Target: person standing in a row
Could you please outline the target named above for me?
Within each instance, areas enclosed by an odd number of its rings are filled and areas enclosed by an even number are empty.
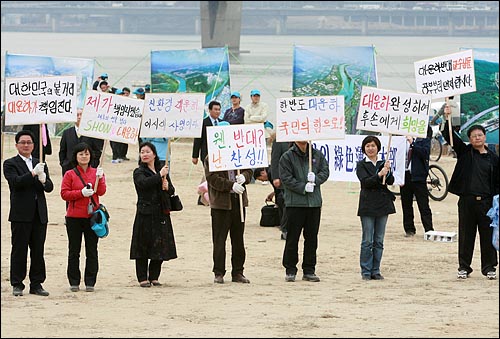
[[[279,164],[279,174],[284,191],[286,213],[288,217],[287,225],[288,229],[282,263],[286,270],[285,282],[294,282],[297,274],[298,252],[298,244],[302,231],[304,238],[304,246],[302,267],[303,273],[302,281],[320,282],[320,278],[315,273],[317,259],[318,235],[321,217],[322,197],[320,187],[329,177],[329,166],[324,155],[318,149],[312,149],[312,154],[309,153],[309,144],[305,141],[296,141],[294,145],[282,155]],[[311,162],[313,166],[309,172],[309,157],[312,157]]]
[[[466,131],[469,139],[468,146],[455,133],[449,134],[449,117],[451,113],[450,107],[445,107],[445,113],[446,122],[442,131],[442,135],[448,143],[453,139],[453,148],[457,155],[457,162],[449,183],[449,192],[459,196],[458,205],[458,219],[459,223],[458,236],[458,279],[466,279],[474,271],[471,267],[477,231],[479,231],[481,258],[481,271],[483,275],[492,280],[496,279],[496,267],[498,263],[497,252],[492,243],[493,228],[489,226],[492,220],[487,216],[488,210],[492,207],[493,196],[499,193],[498,167],[499,157],[486,146],[486,129],[480,125],[473,125]]]
[[[66,222],[66,228],[68,239],[68,255],[67,276],[70,286],[71,292],[77,292],[81,281],[80,260],[81,245],[83,236],[85,240],[85,249],[86,261],[84,275],[84,281],[87,292],[94,292],[99,267],[98,262],[98,237],[92,229],[90,219],[99,206],[99,196],[105,195],[106,189],[106,184],[102,167],[94,168],[90,165],[93,161],[93,156],[91,148],[87,143],[83,142],[74,146],[71,160],[72,168],[65,173],[62,181],[60,194],[63,200],[67,201]],[[98,179],[97,189],[95,187],[96,179]]]
[[[140,286],[145,288],[153,286],[161,286],[159,279],[163,262],[177,258],[176,247],[170,213],[170,196],[175,193],[175,189],[170,178],[168,165],[161,166],[157,151],[154,145],[149,142],[143,142],[139,147],[139,166],[134,170],[133,177],[137,198],[137,208],[134,223],[130,251],[130,259],[136,261],[136,276]]]
[[[360,183],[361,188],[359,197],[358,214],[361,220],[362,232],[362,238],[360,254],[360,263],[362,280],[383,280],[384,278],[380,272],[380,267],[384,246],[385,231],[389,213],[392,214],[396,213],[394,203],[395,197],[393,193],[388,190],[387,185],[392,185],[394,182],[394,177],[388,160],[378,160],[378,154],[381,149],[381,144],[379,139],[375,136],[366,136],[362,142],[362,151],[366,156],[364,159],[357,162],[356,173]],[[382,183],[385,176],[385,184]]]
[[[54,186],[50,178],[47,166],[31,155],[35,144],[35,138],[30,131],[22,130],[16,134],[15,139],[18,155],[4,161],[3,168],[4,175],[8,183],[10,192],[10,203],[9,220],[11,224],[11,241],[12,247],[10,261],[10,283],[13,288],[13,296],[22,296],[25,286],[23,282],[26,276],[28,247],[30,251],[30,267],[29,271],[30,287],[29,293],[47,297],[50,293],[43,289],[42,284],[46,278],[46,270],[44,256],[44,246],[47,232],[48,214],[45,193],[52,192]]]

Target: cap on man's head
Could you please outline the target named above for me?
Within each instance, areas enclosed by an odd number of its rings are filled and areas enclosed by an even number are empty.
[[[239,98],[241,98],[241,96],[239,92],[236,91],[231,93],[231,97],[234,97],[232,96]]]
[[[144,88],[146,92],[150,92],[151,88],[150,84],[146,84]]]
[[[141,87],[136,89],[133,92],[133,94],[137,95],[141,95],[145,94],[145,90]]]
[[[123,94],[123,91],[121,89],[116,89],[115,93],[113,93],[119,95]]]
[[[250,92],[250,96],[258,95],[259,96],[261,95],[259,90],[255,89]]]
[[[100,75],[101,79],[103,79],[108,78],[108,74],[107,73],[103,73]]]

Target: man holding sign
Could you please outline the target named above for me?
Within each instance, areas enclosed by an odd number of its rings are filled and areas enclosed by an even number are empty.
[[[318,150],[312,148],[312,154],[309,154],[309,144],[305,141],[296,141],[292,147],[282,155],[279,164],[279,170],[281,182],[284,187],[284,191],[286,211],[288,217],[286,242],[283,257],[283,265],[286,269],[285,281],[294,283],[297,272],[298,254],[298,244],[302,229],[304,238],[304,251],[302,267],[303,271],[303,280],[314,282],[320,282],[319,277],[315,274],[316,258],[316,253],[318,242],[318,236],[321,214],[322,199],[320,187],[329,177],[329,166],[324,155]],[[308,165],[310,155],[312,158],[312,167]]]

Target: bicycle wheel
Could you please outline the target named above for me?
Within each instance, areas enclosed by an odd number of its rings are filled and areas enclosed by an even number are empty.
[[[430,198],[436,201],[441,201],[447,197],[448,191],[448,182],[449,184],[448,178],[444,170],[438,165],[433,164],[429,166],[429,170],[427,180],[427,186]]]
[[[436,161],[437,162],[441,158],[443,150],[443,146],[441,142],[435,137],[434,136],[431,140],[430,160],[432,161]]]

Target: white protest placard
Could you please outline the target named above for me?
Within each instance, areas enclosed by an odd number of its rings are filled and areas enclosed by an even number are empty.
[[[300,141],[345,138],[344,96],[319,96],[317,97],[302,97],[278,98],[276,102],[276,140],[280,142],[287,141]]]
[[[345,140],[331,140],[313,141],[313,147],[321,151],[324,155],[329,164],[330,173],[329,180],[336,181],[359,182],[356,172],[356,164],[365,157],[361,147],[362,142],[366,135],[346,135]],[[391,162],[391,166],[395,180],[395,185],[404,185],[405,175],[406,147],[406,138],[403,136],[393,136],[392,139],[388,158]],[[382,147],[379,153],[379,160],[387,153],[388,136],[377,136],[381,142]]]
[[[77,95],[76,76],[52,76],[46,77],[6,78],[5,83],[5,125],[17,125],[68,122],[76,121]]]
[[[203,119],[205,102],[205,93],[147,93],[146,97],[140,133],[140,137],[193,137],[197,138],[201,137]]]
[[[207,127],[207,142],[208,148],[209,170],[213,172],[217,171],[234,170],[250,168],[267,167],[269,164],[268,160],[264,126],[261,124],[241,124],[239,125],[228,125]]]
[[[456,95],[464,93],[474,92],[476,90],[473,52],[472,49],[429,59],[421,60],[414,63],[416,83],[416,92],[431,95],[433,99],[438,98],[442,98]]]
[[[88,91],[85,101],[79,131],[80,134],[91,137],[125,143],[132,144],[136,144],[138,139],[144,102],[144,100],[131,98],[114,94],[95,91]]]
[[[417,137],[426,137],[429,118],[429,109],[431,102],[431,97],[427,95],[386,90],[370,87],[363,86],[359,108],[356,129],[361,130],[402,135],[409,135]]]

